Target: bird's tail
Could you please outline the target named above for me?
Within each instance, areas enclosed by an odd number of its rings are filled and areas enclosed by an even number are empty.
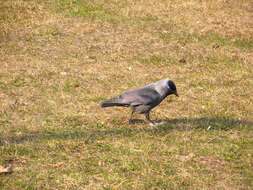
[[[113,98],[109,100],[107,100],[105,101],[100,104],[100,107],[104,108],[105,107],[119,106],[123,106],[125,107],[129,106],[129,104],[123,103],[121,98],[119,97],[115,97],[117,98]]]

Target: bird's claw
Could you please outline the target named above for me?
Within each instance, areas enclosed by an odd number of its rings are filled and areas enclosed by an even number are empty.
[[[169,123],[165,121],[162,121],[160,122],[155,123],[157,122],[152,122],[151,121],[150,126],[154,127],[158,126]]]
[[[153,127],[157,126],[157,123],[153,122],[149,122],[151,123],[149,124],[152,128]]]

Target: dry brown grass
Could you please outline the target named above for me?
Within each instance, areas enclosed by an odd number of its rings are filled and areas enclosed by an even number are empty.
[[[32,0],[26,1],[15,0],[0,2],[0,156],[0,166],[13,165],[13,174],[0,176],[0,187],[4,189],[248,189],[252,188],[253,140],[252,126],[253,106],[253,44],[253,4],[250,0],[230,1],[195,0],[179,1],[128,1],[104,0],[84,1],[78,0],[48,1]],[[101,110],[98,105],[101,101],[119,94],[124,91],[136,88],[168,76],[176,82],[180,98],[170,97],[150,113],[153,120],[168,120],[168,124],[152,129],[143,121],[130,126],[127,121],[128,111],[121,108]],[[143,116],[135,116],[141,120]],[[212,130],[206,130],[210,125]]]

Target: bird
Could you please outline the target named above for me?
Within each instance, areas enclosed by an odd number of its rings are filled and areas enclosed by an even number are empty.
[[[139,89],[135,90],[127,91],[114,98],[107,100],[101,103],[100,106],[102,108],[117,106],[125,107],[129,107],[131,110],[131,114],[129,119],[129,123],[133,122],[132,121],[132,118],[134,113],[140,114],[144,114],[146,118],[150,123],[150,125],[155,125],[155,121],[154,123],[150,118],[150,111],[155,107],[161,103],[168,95],[172,95],[173,94],[177,96],[178,97],[179,96],[177,90],[175,83],[170,79],[166,78],[165,78],[155,82],[147,85]]]

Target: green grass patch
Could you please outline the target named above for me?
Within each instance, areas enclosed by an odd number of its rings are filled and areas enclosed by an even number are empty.
[[[64,0],[62,1],[57,1],[58,9],[58,11],[62,12],[63,11],[73,17],[80,17],[92,20],[100,20],[108,22],[114,24],[116,24],[124,20],[124,18],[120,16],[120,9],[125,7],[126,5],[127,7],[127,2],[118,2],[105,0],[103,1],[92,0],[94,1],[73,0]]]
[[[239,39],[234,42],[234,46],[241,48],[248,49],[252,49],[253,47],[253,40],[245,39]]]
[[[152,55],[154,56],[151,56],[147,58],[137,57],[136,60],[145,65],[161,66],[167,66],[171,64],[175,64],[176,62],[177,61],[173,58],[169,56],[167,57]]]

